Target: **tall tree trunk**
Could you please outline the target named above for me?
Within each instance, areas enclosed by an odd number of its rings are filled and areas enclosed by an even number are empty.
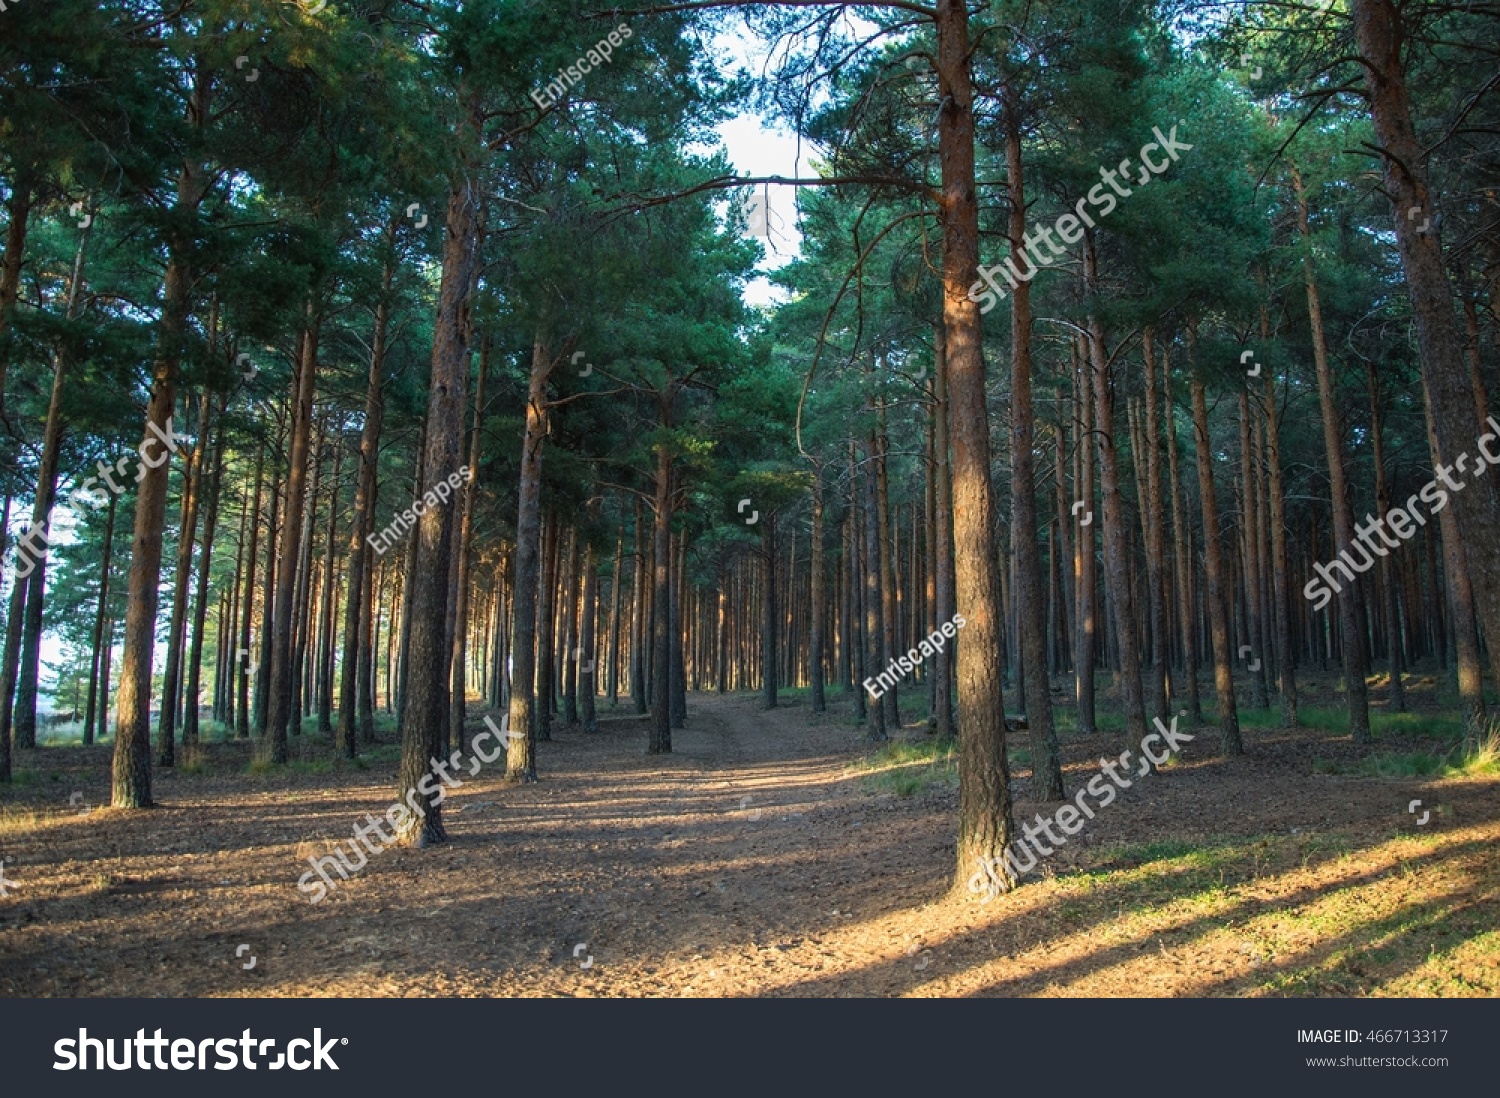
[[[1390,685],[1390,705],[1394,712],[1407,712],[1405,692],[1402,677],[1400,613],[1394,563],[1385,557],[1380,560],[1380,581],[1385,597],[1387,662]],[[1367,372],[1371,406],[1371,429],[1377,514],[1385,516],[1391,513],[1391,502],[1385,466],[1381,398],[1375,367],[1371,361]]]
[[[374,550],[367,539],[372,532],[377,490],[376,475],[384,413],[383,384],[390,311],[389,297],[395,264],[388,259],[383,271],[381,294],[376,309],[366,393],[347,566],[349,575],[345,609],[344,644],[340,674],[338,738],[344,756],[354,758],[358,751],[355,726],[357,710],[358,675],[362,652],[360,644],[366,630],[365,614],[373,610],[365,594],[374,565]],[[394,234],[394,223],[387,231],[386,241],[389,248]]]
[[[899,634],[899,616],[896,593],[899,574],[892,543],[886,455],[888,450],[885,421],[885,403],[883,397],[876,401],[876,429],[873,439],[873,474],[875,479],[876,499],[875,521],[878,532],[878,592],[882,605],[882,625],[881,666],[901,649]],[[900,728],[901,722],[897,683],[883,694],[882,701],[885,708],[887,724]],[[879,368],[878,375],[883,377],[884,369]]]
[[[665,433],[671,426],[671,392],[661,395],[660,417],[664,436],[657,446],[656,491],[654,513],[654,552],[651,690],[651,715],[648,754],[671,752],[670,708],[671,704],[670,673],[672,652],[671,639],[671,570],[672,454]],[[765,629],[772,630],[771,658],[767,660],[764,673],[771,685],[768,689],[769,703],[774,704],[775,665],[774,658],[774,617],[768,611]],[[768,552],[767,560],[774,563],[774,552]],[[769,515],[767,530],[771,529]]]
[[[1280,452],[1280,415],[1274,377],[1268,372],[1265,378],[1266,438],[1270,496],[1272,571],[1278,644],[1277,660],[1280,679],[1281,714],[1283,728],[1296,728],[1299,720],[1295,672],[1297,660],[1293,641],[1289,598],[1291,589],[1286,537],[1285,501]]]
[[[291,387],[291,407],[288,469],[283,524],[271,626],[270,671],[266,733],[268,757],[272,763],[283,764],[288,760],[288,732],[294,721],[300,724],[300,715],[294,710],[295,642],[294,601],[296,595],[303,540],[303,525],[313,413],[313,401],[320,322],[311,303],[307,305]]]
[[[199,697],[212,556],[217,523],[224,462],[223,426],[222,419],[224,407],[221,403],[213,445],[214,463],[207,488],[203,534],[194,605],[191,647],[188,655],[183,726],[183,741],[185,745],[199,743]]]
[[[112,766],[112,806],[119,808],[151,808],[150,703],[163,536],[169,468],[165,460],[158,468],[145,468],[137,489],[119,695],[116,702],[116,735]],[[185,161],[179,179],[171,236],[146,424],[141,443],[143,451],[149,439],[166,434],[174,406],[181,358],[187,341],[193,277],[188,265],[190,227],[184,223],[194,218],[208,188],[208,178],[197,165]],[[199,127],[208,115],[209,71],[199,68],[189,110],[189,125]]]
[[[1047,656],[1046,605],[1039,548],[1035,477],[1035,415],[1033,399],[1030,279],[1019,281],[1012,295],[1010,428],[1011,432],[1011,523],[1015,533],[1015,601],[1021,665],[1031,688],[1025,709],[1031,746],[1033,795],[1046,802],[1059,801],[1066,798],[1053,717]],[[1006,82],[1003,91],[1009,215],[1008,234],[1013,255],[1022,251],[1026,212],[1019,97],[1013,82]]]
[[[608,661],[606,690],[611,709],[617,708],[618,703],[620,641],[622,597],[621,587],[622,575],[624,526],[623,521],[619,528],[613,561],[608,629]]]
[[[514,598],[512,618],[512,679],[508,726],[510,734],[506,776],[527,783],[537,781],[535,756],[537,735],[536,702],[536,660],[541,509],[540,497],[544,442],[548,431],[546,386],[556,362],[539,338],[534,344],[520,462],[515,559]]]
[[[1075,580],[1078,620],[1076,635],[1075,678],[1078,715],[1078,733],[1083,737],[1097,734],[1095,676],[1097,660],[1098,594],[1094,513],[1096,509],[1095,497],[1093,448],[1090,444],[1094,433],[1095,409],[1092,393],[1092,373],[1085,354],[1079,354],[1078,383],[1079,425],[1078,460],[1079,474],[1076,480],[1080,498],[1071,506],[1079,526],[1075,552]]]
[[[994,551],[996,509],[990,477],[990,445],[980,309],[969,293],[978,273],[979,224],[974,155],[974,102],[969,69],[971,61],[967,7],[963,0],[938,0],[936,12],[939,148],[942,183],[940,203],[943,238],[943,298],[953,455],[954,536],[957,599],[966,629],[958,648],[959,772],[959,831],[956,851],[955,888],[966,886],[980,866],[1001,863],[1010,835],[1011,804],[1000,669],[993,657],[1002,640],[1000,587]]]
[[[579,678],[578,691],[583,732],[590,734],[598,732],[596,704],[597,662],[596,651],[597,583],[598,563],[592,541],[585,538],[582,570],[581,618],[579,637],[579,658],[576,663]],[[600,504],[597,498],[590,503],[590,524],[596,523]]]
[[[412,591],[406,607],[412,618],[407,692],[402,713],[402,752],[398,799],[407,805],[418,799],[426,814],[402,830],[406,843],[419,846],[446,841],[440,803],[418,786],[430,775],[430,760],[445,755],[444,726],[450,701],[448,675],[451,652],[448,624],[449,569],[453,554],[454,514],[448,499],[427,508],[418,520],[416,569],[409,575]],[[469,299],[474,285],[479,246],[479,199],[471,165],[461,175],[449,194],[442,272],[434,332],[423,469],[425,482],[436,493],[459,468],[464,432],[464,401],[470,357]]]
[[[99,596],[91,647],[93,660],[82,740],[84,745],[94,744],[95,716],[100,709],[108,710],[107,697],[102,693],[99,678],[101,651],[110,592],[110,576],[118,494],[109,493],[107,514],[101,556]],[[7,500],[6,519],[8,525],[9,500]]]
[[[881,577],[879,545],[879,527],[875,469],[873,461],[867,461],[861,481],[864,487],[863,496],[864,566],[865,648],[864,659],[868,679],[873,679],[889,669],[888,657],[881,640],[886,634],[883,600],[880,595]],[[878,742],[887,740],[885,707],[878,697],[871,699],[867,709],[867,739]],[[873,456],[876,450],[872,434],[869,446],[869,456]]]
[[[1204,386],[1201,376],[1193,362],[1194,332],[1189,329],[1189,359],[1196,459],[1204,533],[1208,599],[1222,750],[1227,757],[1243,754],[1233,680],[1227,610],[1227,588],[1221,550],[1219,518],[1212,466],[1213,459]]]
[[[177,556],[174,579],[158,730],[156,765],[162,769],[175,766],[175,741],[182,672],[182,651],[186,628],[188,600],[205,455],[209,440],[210,395],[206,387],[199,395],[196,437],[184,460]]]
[[[946,329],[940,321],[934,328],[934,452],[936,484],[934,517],[935,537],[934,589],[935,619],[938,626],[953,621],[955,610],[953,542],[954,525],[950,443],[950,401],[947,388]],[[953,649],[959,642],[956,637],[951,645],[943,645],[934,659],[934,712],[936,716],[935,732],[942,739],[952,738],[955,733],[953,705]]]
[[[450,736],[458,749],[463,750],[466,742],[467,704],[466,674],[468,659],[467,649],[470,612],[470,581],[474,510],[478,488],[477,473],[480,458],[486,382],[491,350],[490,338],[487,332],[481,342],[479,372],[476,386],[467,465],[469,470],[467,480],[460,487],[459,505],[462,509],[459,522],[457,543],[455,621],[453,631]]]
[[[1244,536],[1244,588],[1251,660],[1246,668],[1251,684],[1251,707],[1258,710],[1268,708],[1267,672],[1270,659],[1260,612],[1260,593],[1264,588],[1259,551],[1261,540],[1258,521],[1259,509],[1257,458],[1253,443],[1249,392],[1248,387],[1238,393],[1242,490],[1242,529]]]
[[[0,263],[0,423],[8,423],[4,402],[8,370],[13,354],[12,317],[19,297],[26,244],[36,192],[37,173],[33,165],[22,161],[16,164],[11,180],[5,248]]]
[[[1179,628],[1183,653],[1183,675],[1187,688],[1190,717],[1195,726],[1204,724],[1197,673],[1197,649],[1195,625],[1197,615],[1193,564],[1194,558],[1192,532],[1187,520],[1185,498],[1180,472],[1177,434],[1175,426],[1175,404],[1172,394],[1170,362],[1164,352],[1162,363],[1163,395],[1167,418],[1167,437],[1174,544],[1174,571],[1177,594]]]
[[[333,717],[334,627],[336,600],[335,566],[337,558],[339,503],[344,442],[341,431],[333,430],[334,464],[330,487],[328,521],[323,565],[322,596],[317,663],[317,727],[320,734],[332,737],[334,732]]]
[[[1450,611],[1444,618],[1451,623],[1454,645],[1457,683],[1466,730],[1472,733],[1479,731],[1485,723],[1486,705],[1484,698],[1480,640],[1473,587],[1467,562],[1469,542],[1461,535],[1459,518],[1453,506],[1445,506],[1438,514]],[[1439,460],[1432,402],[1427,397],[1425,377],[1423,384],[1429,454],[1435,466]],[[1437,646],[1440,653],[1446,653],[1447,646],[1440,618]],[[1434,612],[1441,614],[1441,603],[1435,592],[1429,602]],[[1429,556],[1429,572],[1436,588],[1436,570]],[[1429,537],[1429,555],[1433,544]]]
[[[235,735],[238,739],[247,739],[250,734],[250,679],[254,663],[251,646],[251,633],[257,559],[257,544],[261,523],[259,519],[263,484],[265,445],[263,441],[257,445],[255,484],[250,511],[251,516],[240,634],[240,646],[235,656],[234,666],[238,671],[238,700]],[[273,538],[274,534],[267,532],[268,539]]]
[[[826,557],[824,543],[824,505],[821,467],[814,466],[811,489],[812,503],[812,522],[810,556],[809,560],[811,611],[808,659],[811,707],[812,712],[824,712],[826,708],[824,672],[824,636],[827,607],[826,580]]]
[[[1145,409],[1144,416],[1146,492],[1141,502],[1145,512],[1145,547],[1150,643],[1150,689],[1151,715],[1165,722],[1169,719],[1166,685],[1168,637],[1166,584],[1163,569],[1166,554],[1164,540],[1164,511],[1161,490],[1161,443],[1154,331],[1149,325],[1143,332],[1143,353],[1145,369]]]
[[[1304,275],[1326,457],[1328,467],[1334,537],[1333,558],[1346,560],[1332,565],[1347,572],[1347,580],[1337,588],[1342,652],[1346,684],[1345,691],[1352,739],[1355,744],[1369,744],[1370,736],[1366,683],[1367,665],[1363,633],[1358,622],[1357,601],[1360,595],[1354,563],[1355,535],[1352,502],[1346,475],[1341,436],[1310,240],[1307,204],[1300,175],[1295,168],[1291,171],[1297,200],[1299,232],[1305,244]],[[1372,562],[1372,549],[1361,550],[1366,569]]]
[[[1454,310],[1452,289],[1444,263],[1423,149],[1416,137],[1402,56],[1404,39],[1400,13],[1392,0],[1351,0],[1350,9],[1364,71],[1371,115],[1382,158],[1384,188],[1391,201],[1396,239],[1415,321],[1422,370],[1432,409],[1439,459],[1434,471],[1448,483],[1459,527],[1464,533],[1465,556],[1491,658],[1492,670],[1500,677],[1500,592],[1500,500],[1493,477],[1483,475],[1453,482],[1451,475],[1467,455],[1479,427],[1470,375],[1463,361],[1463,339]],[[1434,221],[1430,231],[1418,231],[1425,218]]]

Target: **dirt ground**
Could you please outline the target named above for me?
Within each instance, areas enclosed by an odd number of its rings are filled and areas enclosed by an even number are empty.
[[[606,714],[597,736],[563,728],[539,748],[539,784],[508,785],[496,769],[466,780],[443,807],[451,843],[424,850],[386,849],[316,906],[295,887],[309,857],[348,839],[366,813],[383,814],[394,800],[395,763],[321,773],[247,774],[248,744],[211,745],[204,774],[156,773],[156,810],[135,813],[90,807],[108,798],[108,747],[38,750],[17,760],[35,779],[0,795],[0,849],[8,895],[0,900],[0,994],[8,996],[975,996],[1500,995],[1500,780],[1360,779],[1319,772],[1312,761],[1355,757],[1347,738],[1248,732],[1245,758],[1216,760],[1214,730],[1204,728],[1177,765],[1129,789],[1014,892],[985,903],[951,890],[957,790],[941,783],[908,796],[879,791],[856,763],[871,752],[843,704],[817,716],[800,699],[765,713],[754,696],[693,695],[671,756],[647,757],[644,722]],[[1064,738],[1067,787],[1076,791],[1114,741]],[[1018,821],[1035,815],[1024,767],[1014,782]],[[1406,809],[1414,798],[1434,812],[1425,825]]]

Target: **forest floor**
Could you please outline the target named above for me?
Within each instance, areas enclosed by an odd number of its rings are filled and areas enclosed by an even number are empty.
[[[912,746],[873,752],[842,699],[818,716],[800,696],[767,713],[754,695],[694,695],[670,756],[647,756],[645,721],[604,709],[598,735],[560,727],[539,748],[540,783],[520,786],[481,770],[443,805],[450,843],[423,850],[386,849],[316,906],[296,887],[310,857],[346,841],[367,813],[382,815],[395,797],[396,747],[382,744],[354,767],[302,737],[299,762],[275,772],[253,766],[248,743],[206,744],[188,767],[155,774],[156,809],[139,813],[89,807],[108,797],[109,747],[49,747],[20,753],[21,780],[0,799],[0,849],[7,895],[0,899],[0,996],[869,996],[1070,995],[1075,996],[1500,995],[1500,777],[1364,777],[1347,734],[1246,729],[1246,756],[1217,759],[1217,730],[1202,728],[1177,763],[1124,792],[1012,893],[984,903],[952,887],[957,794],[952,764],[913,723],[896,734]],[[1119,746],[1111,735],[1062,734],[1066,780],[1074,793]],[[1031,798],[1022,733],[1014,789],[1018,822],[1053,810]],[[1424,825],[1407,807],[1418,798],[1431,814]]]

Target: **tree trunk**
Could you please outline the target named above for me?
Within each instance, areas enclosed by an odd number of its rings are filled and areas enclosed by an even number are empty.
[[[1207,585],[1219,720],[1223,753],[1228,756],[1243,754],[1233,681],[1227,613],[1227,595],[1221,549],[1219,518],[1212,466],[1212,453],[1203,380],[1191,360],[1195,334],[1189,329],[1189,354],[1191,373],[1191,392],[1196,458],[1205,545]]]
[[[479,370],[476,386],[467,465],[469,470],[466,481],[459,486],[457,503],[462,507],[458,528],[452,656],[452,673],[449,727],[451,740],[458,750],[464,750],[466,744],[468,636],[470,612],[470,581],[474,510],[478,488],[477,475],[481,452],[481,434],[484,414],[486,381],[490,363],[491,343],[487,332],[481,343]]]
[[[168,482],[168,462],[143,470],[137,490],[119,696],[116,702],[116,737],[112,765],[112,807],[151,808],[150,703],[164,523]],[[174,406],[181,357],[186,340],[193,281],[187,258],[191,250],[186,227],[173,231],[164,283],[159,335],[142,449],[159,434],[166,435]],[[173,216],[178,223],[194,217],[207,190],[208,178],[192,163],[183,164]],[[199,69],[189,111],[190,123],[198,124],[207,116],[209,75]]]
[[[540,494],[544,444],[548,428],[547,420],[546,385],[556,362],[539,339],[534,343],[519,474],[512,636],[512,679],[508,727],[510,734],[506,776],[526,783],[537,781],[535,756],[537,736],[536,703],[536,660],[540,534]]]
[[[953,542],[954,525],[950,443],[950,402],[947,385],[946,346],[946,328],[940,321],[934,328],[934,453],[936,482],[934,522],[935,530],[934,596],[936,625],[953,621],[955,609]],[[936,716],[935,732],[942,739],[951,739],[955,733],[953,705],[953,646],[944,644],[934,659],[934,712]]]
[[[810,688],[811,712],[826,712],[824,672],[824,637],[827,596],[826,591],[826,559],[824,547],[824,507],[821,468],[815,466],[813,471],[811,544],[809,557],[811,613],[809,638],[808,669]]]
[[[1141,502],[1145,512],[1145,547],[1150,644],[1150,687],[1151,715],[1165,722],[1170,718],[1166,689],[1168,638],[1166,583],[1162,567],[1166,557],[1164,539],[1164,509],[1161,491],[1161,442],[1154,332],[1148,325],[1143,334],[1143,353],[1145,369],[1145,410],[1144,415],[1146,492]]]
[[[235,656],[234,666],[238,669],[238,702],[235,737],[246,740],[250,734],[250,679],[254,662],[251,657],[251,633],[257,559],[257,544],[261,523],[259,519],[263,484],[265,445],[262,441],[257,447],[256,468],[247,557],[240,636],[240,646]],[[268,532],[268,539],[274,536]]]
[[[1001,642],[1001,601],[993,543],[997,514],[990,477],[991,455],[979,306],[968,294],[977,277],[979,225],[974,156],[974,104],[969,69],[971,58],[967,8],[963,0],[938,0],[936,11],[939,135],[942,188],[940,202],[943,238],[943,299],[953,453],[954,538],[957,604],[963,608],[964,637],[958,646],[959,770],[959,821],[954,888],[965,886],[982,866],[1000,864],[1010,838],[1011,805],[1000,670],[994,656]],[[1002,868],[1002,881],[1010,885],[1010,870]]]
[[[651,715],[648,754],[671,752],[670,706],[671,702],[670,674],[672,653],[671,636],[671,571],[672,459],[669,441],[665,437],[657,444],[656,491],[654,513],[653,610],[652,632],[653,650],[651,673]],[[670,392],[661,396],[661,426],[664,432],[671,427]],[[767,692],[774,704],[774,646],[771,659],[766,662],[765,673],[771,684]],[[774,630],[773,618],[768,612],[766,628]],[[774,561],[774,554],[768,554],[768,561]]]
[[[175,741],[182,672],[182,651],[188,608],[188,595],[192,574],[192,564],[206,448],[209,441],[210,394],[206,388],[199,395],[196,437],[184,463],[177,553],[159,720],[156,765],[162,769],[175,766]]]
[[[1046,608],[1039,546],[1035,477],[1035,416],[1032,388],[1032,351],[1030,279],[1019,281],[1012,295],[1010,428],[1011,432],[1011,522],[1015,535],[1015,602],[1021,666],[1031,689],[1025,709],[1031,747],[1033,796],[1048,803],[1066,798],[1056,732],[1054,727],[1047,656]],[[1013,255],[1021,251],[1025,227],[1026,209],[1018,95],[1013,83],[1007,82],[1003,90],[1009,216],[1008,233]]]
[[[185,745],[199,743],[199,695],[212,556],[217,523],[224,462],[224,448],[222,415],[225,407],[221,402],[215,437],[213,441],[214,466],[208,483],[202,544],[194,604],[192,641],[188,656],[183,725],[183,741]]]
[[[426,509],[418,520],[416,569],[409,576],[412,589],[407,605],[412,621],[407,692],[402,713],[402,752],[398,800],[409,805],[419,798],[426,815],[400,830],[406,843],[419,846],[446,841],[439,804],[418,785],[430,776],[431,759],[445,755],[444,726],[450,701],[448,675],[452,644],[447,629],[449,578],[455,525],[452,505],[445,499]],[[423,466],[425,483],[435,492],[457,471],[464,433],[464,401],[470,357],[469,299],[474,285],[478,251],[480,202],[472,172],[466,170],[452,188],[448,202],[442,274],[435,323]]]
[[[300,724],[300,715],[294,710],[295,643],[296,631],[293,614],[303,542],[303,513],[305,508],[319,332],[319,320],[309,302],[299,343],[296,366],[291,384],[291,404],[289,458],[283,525],[271,626],[270,673],[266,733],[268,757],[272,763],[283,764],[288,760],[288,732],[294,721]]]
[[[1328,466],[1334,539],[1333,558],[1345,560],[1332,566],[1343,568],[1348,578],[1337,589],[1346,699],[1352,740],[1357,744],[1369,744],[1370,736],[1366,681],[1367,667],[1362,630],[1359,625],[1356,601],[1360,596],[1354,562],[1354,523],[1351,497],[1347,481],[1338,418],[1308,228],[1308,209],[1299,172],[1291,169],[1298,209],[1298,228],[1306,247],[1304,255],[1304,275],[1326,457]],[[1367,569],[1372,562],[1371,548],[1361,550]]]
[[[1463,360],[1463,340],[1453,306],[1453,295],[1443,257],[1422,148],[1415,133],[1402,56],[1403,36],[1400,13],[1392,0],[1351,0],[1350,9],[1365,75],[1371,115],[1382,158],[1384,188],[1391,200],[1396,239],[1413,311],[1421,366],[1432,409],[1439,459],[1434,471],[1448,483],[1459,528],[1464,532],[1465,556],[1490,654],[1492,671],[1500,678],[1500,580],[1500,502],[1493,477],[1480,474],[1467,481],[1448,481],[1454,467],[1462,474],[1479,426],[1470,376]],[[1429,231],[1417,231],[1427,218],[1435,222]]]
[[[93,662],[83,735],[83,745],[94,744],[95,717],[97,712],[108,709],[108,700],[102,689],[99,678],[102,644],[109,597],[113,542],[118,498],[117,494],[109,493],[108,508],[101,556],[100,581],[97,612],[92,641]],[[7,499],[6,522],[8,526],[9,503]]]

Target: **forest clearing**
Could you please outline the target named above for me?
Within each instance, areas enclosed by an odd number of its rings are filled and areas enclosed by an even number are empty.
[[[17,0],[0,8],[0,996],[13,999],[484,997],[1052,997],[1481,999],[1500,991],[1500,7],[1414,0],[638,0]]]
[[[312,857],[335,847],[366,811],[379,816],[395,775],[393,748],[369,755],[369,768],[340,768],[326,740],[297,753],[304,765],[269,781],[248,768],[249,744],[205,745],[200,763],[162,789],[162,811],[133,821],[90,810],[101,792],[93,759],[67,758],[73,769],[36,775],[3,825],[28,883],[5,918],[15,950],[0,962],[0,995],[443,996],[1500,995],[1494,913],[1500,888],[1493,781],[1363,774],[1346,737],[1246,728],[1251,757],[1227,764],[1190,748],[1161,784],[1122,800],[1006,904],[943,897],[954,789],[919,729],[901,737],[902,750],[868,754],[846,705],[814,717],[801,698],[767,714],[750,695],[692,698],[694,718],[663,765],[643,754],[647,732],[640,717],[605,717],[596,736],[561,728],[540,753],[549,781],[525,786],[483,775],[456,791],[440,855],[385,851],[317,906],[289,885]],[[1064,735],[1064,764],[1070,777],[1111,744]],[[1015,812],[1023,821],[1040,808],[1019,780]],[[1404,811],[1413,796],[1435,810],[1426,827]]]

